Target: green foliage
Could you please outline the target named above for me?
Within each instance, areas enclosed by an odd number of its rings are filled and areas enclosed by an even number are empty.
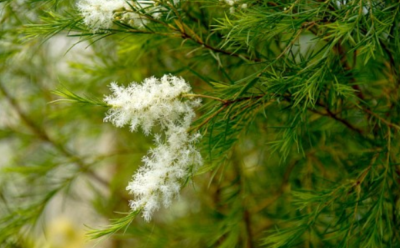
[[[53,101],[52,103],[63,101],[65,101],[75,103],[79,103],[85,105],[91,105],[105,107],[109,107],[107,104],[100,100],[92,99],[85,97],[78,96],[78,95],[72,92],[67,89],[63,88],[60,88],[62,89],[52,91],[52,93],[61,97],[63,98]]]
[[[23,3],[16,1],[0,1],[0,150],[0,170],[0,247],[43,247],[40,238],[54,211],[62,212],[72,208],[78,223],[89,227],[88,236],[113,247],[400,247],[400,191],[400,147],[398,143],[400,127],[399,87],[400,83],[400,2],[387,0],[383,1],[266,1],[246,0],[238,1],[232,6],[221,0],[189,1],[158,0],[164,14],[158,19],[142,7],[131,3],[130,11],[147,20],[140,28],[116,12],[112,27],[95,30],[87,27],[74,1],[30,0]],[[160,208],[151,223],[143,222],[139,211],[130,211],[128,204],[132,197],[124,189],[141,163],[140,159],[151,147],[152,141],[144,135],[113,127],[102,121],[109,106],[100,99],[109,93],[108,86],[112,81],[124,85],[153,76],[160,77],[166,74],[181,76],[191,85],[195,96],[203,99],[203,106],[197,110],[198,117],[188,132],[199,132],[204,136],[198,145],[206,163],[186,181],[180,198],[168,209]],[[90,210],[91,220],[74,208],[82,205]],[[61,202],[62,208],[57,208],[53,202]]]

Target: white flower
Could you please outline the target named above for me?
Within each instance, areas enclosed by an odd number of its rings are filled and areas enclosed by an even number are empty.
[[[114,20],[115,11],[120,10],[125,8],[129,8],[129,6],[125,0],[82,0],[76,4],[78,8],[84,18],[84,24],[96,31],[99,29],[105,29],[110,28]]]
[[[82,16],[85,24],[87,26],[95,32],[101,29],[107,29],[111,27],[113,23],[113,21],[117,19],[128,24],[132,26],[140,28],[147,24],[148,20],[145,15],[146,14],[150,15],[155,19],[159,19],[167,10],[167,9],[155,1],[149,0],[134,0],[136,1],[128,0],[80,0],[77,5],[78,8]],[[180,2],[179,0],[174,0],[175,5]],[[137,13],[133,11],[137,9]]]
[[[140,14],[133,12],[126,12],[128,13],[123,13],[122,16],[121,21],[122,21],[132,26],[136,27],[141,28],[148,24],[148,20],[144,18]]]
[[[194,114],[193,108],[199,104],[198,101],[187,101],[183,102],[178,99],[179,96],[190,92],[191,87],[181,78],[170,76],[163,76],[160,80],[153,77],[145,79],[143,84],[132,83],[126,88],[118,86],[115,82],[111,84],[111,89],[115,95],[105,97],[105,102],[113,107],[104,121],[110,121],[119,128],[129,124],[132,131],[134,131],[141,125],[143,130],[147,135],[155,123],[159,122],[163,129],[172,124],[180,120],[184,114]]]
[[[233,6],[235,4],[236,0],[225,0],[225,1],[228,5]]]
[[[245,9],[247,8],[247,4],[242,4],[238,5],[240,1],[241,0],[221,0],[219,1],[223,2],[229,6],[230,6],[229,8],[229,12],[232,14],[234,14],[236,10],[236,8]]]
[[[156,147],[150,150],[147,156],[142,159],[144,164],[133,177],[127,188],[136,198],[129,204],[133,210],[142,210],[143,216],[148,222],[151,218],[152,213],[162,205],[166,207],[170,205],[173,198],[178,195],[183,181],[190,176],[192,172],[202,165],[202,157],[195,147],[195,143],[201,138],[200,134],[189,134],[188,130],[195,115],[193,108],[200,104],[199,100],[195,99],[184,101],[180,99],[182,95],[190,93],[191,87],[181,78],[170,76],[163,76],[160,80],[153,77],[144,80],[142,84],[133,83],[126,87],[121,87],[114,83],[110,84],[113,95],[105,97],[105,102],[112,107],[104,121],[109,121],[118,127],[129,125],[132,132],[140,126],[146,134],[150,134],[153,126],[158,124],[164,135],[155,134]]]

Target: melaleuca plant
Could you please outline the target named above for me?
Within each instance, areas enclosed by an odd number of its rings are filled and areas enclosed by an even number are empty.
[[[87,234],[90,239],[106,238],[102,242],[110,242],[110,247],[400,247],[400,147],[398,143],[400,124],[399,88],[400,84],[400,3],[396,1],[345,1],[169,0],[82,0],[61,2],[56,0],[30,0],[25,3],[10,0],[2,2],[0,41],[0,90],[3,96],[2,109],[10,109],[5,115],[16,116],[16,121],[2,121],[0,141],[12,147],[8,152],[12,159],[4,161],[1,200],[0,243],[16,247],[26,247],[38,241],[33,238],[48,217],[58,196],[74,201],[70,204],[90,206],[95,221],[79,220],[88,227]],[[83,56],[78,59],[66,59],[74,51]],[[73,41],[64,49],[58,48],[61,42]],[[54,66],[54,61],[67,61],[61,66]],[[52,53],[62,50],[58,57]]]

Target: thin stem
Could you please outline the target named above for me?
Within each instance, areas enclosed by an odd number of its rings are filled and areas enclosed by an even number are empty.
[[[395,124],[390,122],[376,114],[370,110],[366,108],[363,108],[363,111],[375,117],[387,125],[387,126],[397,128],[395,129],[400,130],[400,126],[399,126]]]
[[[179,20],[175,22],[178,28],[173,27],[173,26],[158,20],[150,16],[139,13],[138,14],[152,21],[160,24],[172,31],[180,33],[180,36],[173,33],[158,33],[150,31],[140,31],[135,29],[134,33],[149,33],[161,35],[165,36],[180,37],[184,39],[189,39],[195,42],[205,48],[214,52],[240,58],[244,58],[246,60],[256,62],[264,62],[260,59],[256,58],[251,58],[245,55],[242,55],[217,48],[203,41],[194,31],[190,29],[190,33],[192,33],[195,37],[188,34],[186,29],[190,28],[186,26],[181,19],[179,12],[177,12],[175,8],[168,3],[175,13]],[[113,31],[118,31],[117,29]]]
[[[322,113],[314,109],[307,109],[310,111],[319,114],[319,115],[328,116],[340,122],[350,129],[351,130],[356,132],[361,135],[363,134],[363,130],[360,129],[352,125],[351,123],[344,119],[337,116],[337,114],[333,113],[330,109],[321,104],[317,104],[320,106],[325,108],[326,113]]]
[[[181,33],[181,37],[185,39],[189,39],[201,45],[206,48],[215,52],[231,56],[240,58],[244,58],[246,60],[256,62],[263,62],[261,59],[257,58],[251,58],[245,55],[241,55],[233,52],[231,52],[217,48],[216,48],[205,42],[192,30],[190,28],[189,32],[195,35],[195,38],[187,33],[187,31],[188,27],[181,21],[177,22],[179,23],[175,23],[179,26],[178,30],[177,28],[173,28],[174,31],[177,31]],[[169,28],[171,29],[170,25]]]
[[[263,95],[249,97],[245,97],[233,100],[225,99],[223,99],[216,97],[206,95],[198,94],[185,94],[182,96],[187,97],[198,97],[211,99],[219,101],[223,103],[223,107],[221,108],[212,115],[209,117],[198,126],[193,128],[189,129],[189,131],[196,130],[203,126],[207,123],[214,117],[228,106],[233,103],[251,99],[259,99],[265,96]],[[319,115],[328,116],[340,122],[350,129],[351,130],[356,132],[361,135],[363,135],[364,131],[352,125],[351,123],[344,119],[339,117],[328,108],[321,104],[317,104],[320,106],[325,108],[326,113],[322,113],[318,111],[313,109],[308,109],[312,112],[319,114]],[[395,127],[400,130],[400,126],[397,125],[389,122],[377,115],[373,113],[369,110],[368,109],[364,109],[364,111],[371,113],[370,114],[375,116],[381,120],[387,125]]]
[[[228,103],[228,100],[226,100],[216,97],[200,94],[185,94],[181,96],[185,97],[189,97],[190,98],[195,97],[206,98],[215,100],[219,101],[223,103]]]
[[[210,116],[203,121],[202,123],[195,127],[190,128],[188,131],[198,130],[199,129],[206,124],[213,118],[216,116],[226,108],[230,105],[224,104],[226,105],[223,105],[220,109],[215,112]]]

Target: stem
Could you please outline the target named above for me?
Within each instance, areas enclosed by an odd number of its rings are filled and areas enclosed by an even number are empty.
[[[182,21],[178,24],[183,28],[178,29],[174,28],[173,30],[181,33],[182,38],[191,40],[198,44],[203,46],[203,47],[218,53],[240,58],[244,58],[246,60],[256,62],[263,62],[261,59],[257,58],[253,59],[245,55],[241,55],[233,52],[231,52],[217,48],[214,47],[209,44],[205,43],[201,38],[196,35],[196,37],[193,37],[186,32],[185,26]],[[193,30],[189,30],[191,31],[191,33],[195,34]]]
[[[399,126],[395,124],[390,122],[376,114],[370,110],[366,108],[363,108],[362,110],[367,113],[375,117],[387,125],[387,126],[395,128],[398,130],[400,130],[400,126]]]
[[[249,61],[258,62],[264,62],[258,58],[253,59],[245,55],[242,55],[217,48],[216,48],[209,44],[203,41],[194,31],[190,29],[191,33],[195,35],[196,37],[189,35],[186,30],[188,28],[183,22],[181,17],[178,12],[171,4],[167,2],[167,5],[173,10],[175,14],[178,18],[176,21],[178,28],[174,27],[156,19],[151,16],[138,13],[139,15],[144,17],[149,20],[160,24],[172,31],[180,33],[180,37],[184,39],[189,39],[209,50],[219,53],[231,56],[245,59]],[[163,35],[168,36],[179,37],[173,33],[165,33],[163,34],[150,31],[144,31],[146,32],[139,31],[143,33],[150,33]],[[138,30],[133,31],[138,32]],[[117,31],[119,30],[114,30]]]
[[[340,122],[350,129],[351,130],[356,132],[361,135],[363,134],[363,131],[360,129],[354,126],[349,122],[348,121],[337,116],[337,114],[333,113],[329,108],[324,106],[325,105],[319,104],[318,105],[325,108],[326,113],[322,113],[314,109],[307,109],[310,111],[319,114],[319,115],[328,116]]]
[[[189,97],[190,98],[195,97],[206,98],[215,100],[219,101],[223,103],[227,103],[230,101],[226,100],[216,97],[200,94],[184,94],[181,96],[185,97]]]
[[[199,129],[207,123],[213,118],[219,114],[221,112],[227,107],[229,106],[226,103],[225,105],[215,112],[210,116],[202,122],[202,123],[195,127],[189,129],[188,131],[198,130]]]

